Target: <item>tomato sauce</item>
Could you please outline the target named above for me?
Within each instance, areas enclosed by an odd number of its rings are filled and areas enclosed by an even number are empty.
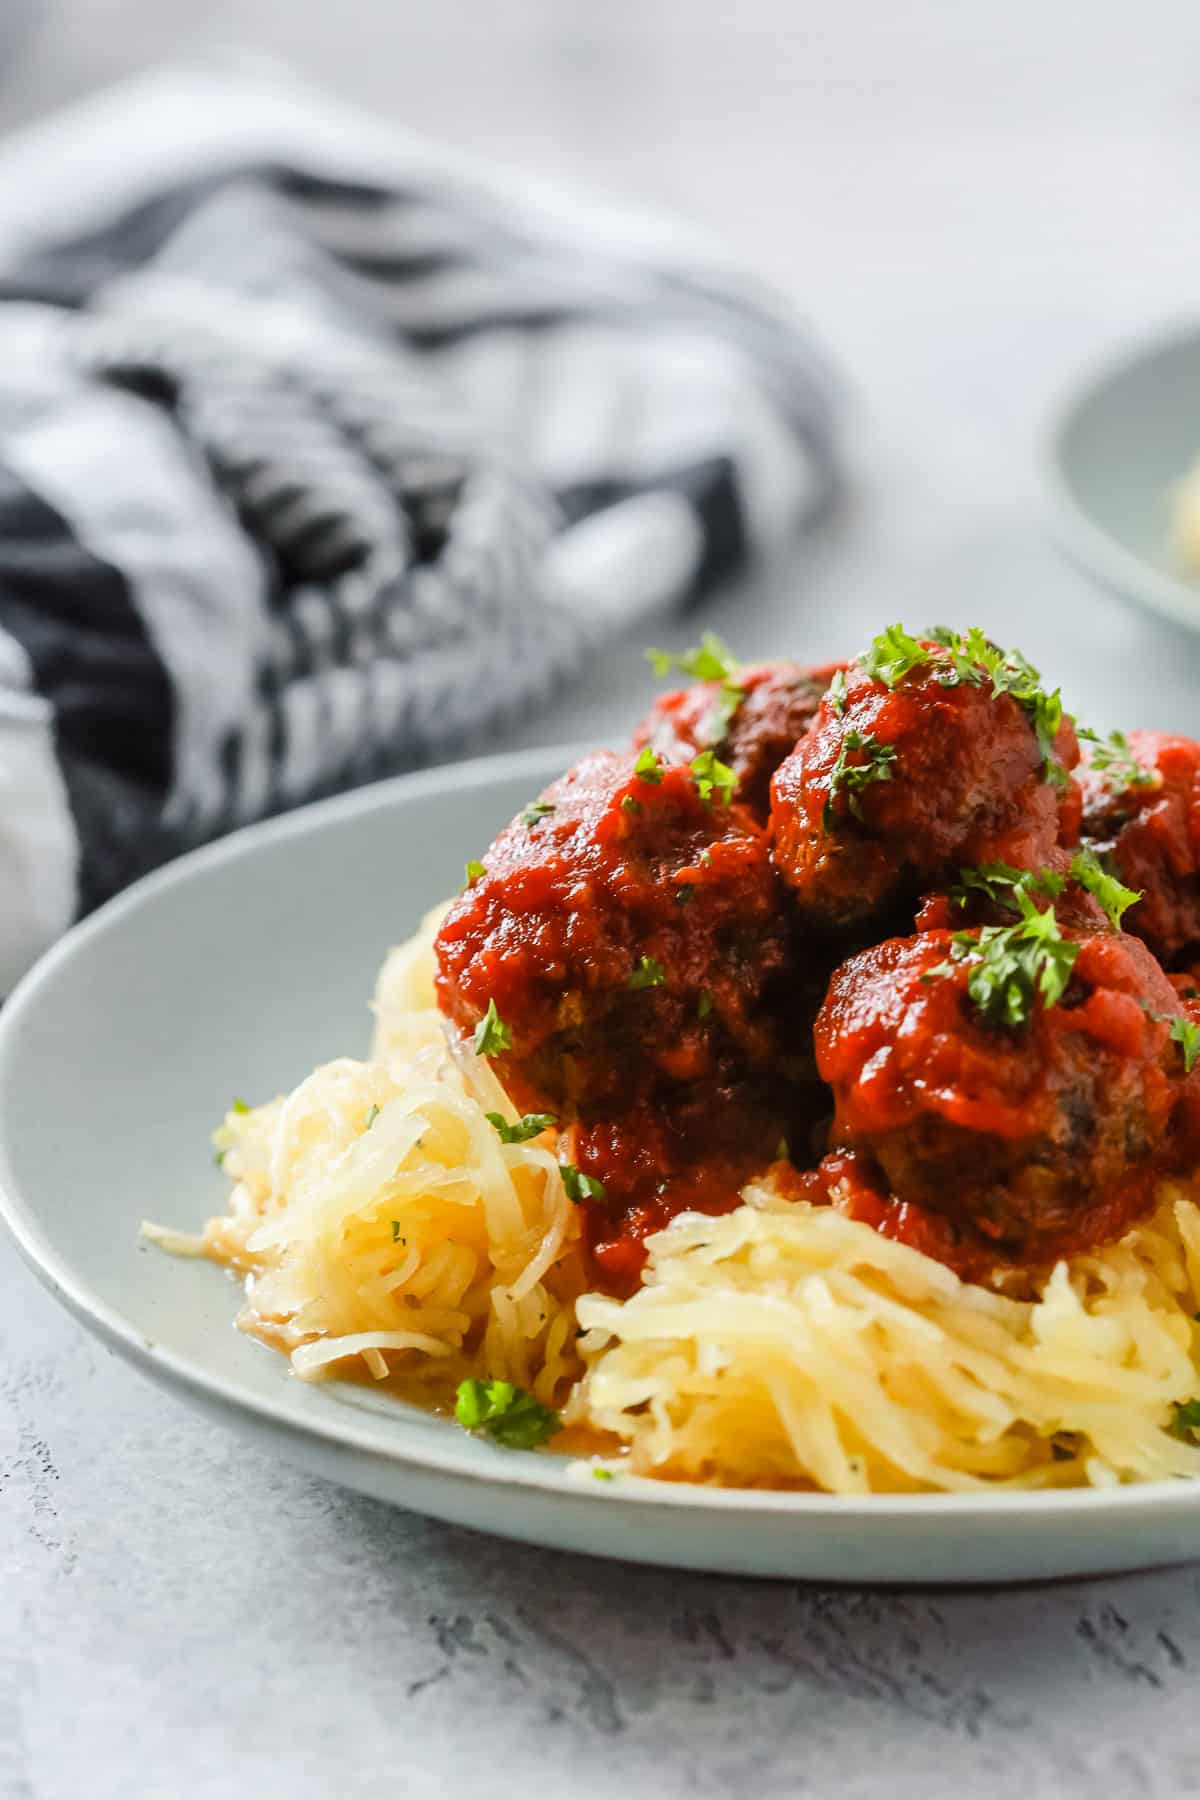
[[[1083,768],[1073,726],[1052,697],[963,676],[941,647],[910,642],[912,671],[886,681],[856,663],[814,672],[768,664],[664,697],[627,752],[592,754],[528,805],[488,849],[436,937],[438,1004],[491,1064],[517,1106],[555,1116],[561,1158],[584,1176],[584,1237],[597,1286],[625,1295],[639,1284],[649,1238],[680,1212],[726,1213],[769,1167],[784,1194],[838,1210],[974,1279],[1029,1267],[1116,1238],[1152,1201],[1157,1178],[1200,1157],[1200,979],[1166,973],[1153,954],[1154,935],[1200,943],[1200,744],[1132,733],[1137,758],[1154,776],[1114,805],[1111,780]],[[1129,921],[1148,941],[1115,928],[1112,896],[1073,863],[1081,832],[1146,889]],[[994,863],[1058,879],[1041,894],[1027,938],[1004,936],[1023,916],[1010,888],[960,890],[962,868]]]

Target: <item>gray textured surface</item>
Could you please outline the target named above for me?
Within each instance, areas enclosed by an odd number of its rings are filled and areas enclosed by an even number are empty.
[[[63,1318],[0,1243],[0,1794],[40,1799],[405,1794],[681,1795],[1168,1796],[1200,1793],[1197,1573],[1184,1571],[1023,1591],[873,1594],[661,1574],[514,1548],[386,1510],[277,1467],[146,1387]],[[460,142],[683,206],[803,298],[854,375],[863,397],[855,499],[805,557],[713,608],[712,619],[748,654],[786,644],[820,655],[890,617],[977,619],[1044,658],[1096,723],[1157,720],[1193,729],[1200,646],[1127,612],[1063,568],[1041,540],[1035,443],[1048,404],[1077,369],[1124,335],[1198,308],[1194,223],[1200,168],[1200,14],[1192,3],[1074,7],[844,3],[835,8],[777,0],[623,0],[420,7],[347,0],[335,10],[289,0],[41,0],[39,33],[0,93],[1,124],[166,51],[241,35],[293,56],[365,100]],[[524,740],[614,733],[645,676],[617,649]]]

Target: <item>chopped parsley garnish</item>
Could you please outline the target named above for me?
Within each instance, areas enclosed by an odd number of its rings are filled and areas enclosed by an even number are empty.
[[[524,1114],[516,1123],[511,1124],[498,1112],[487,1111],[484,1115],[497,1132],[502,1142],[506,1144],[522,1144],[539,1135],[556,1123],[556,1115],[545,1113]]]
[[[662,677],[676,669],[692,679],[706,681],[726,681],[735,675],[740,665],[735,655],[713,631],[705,631],[698,646],[678,654],[650,648],[645,653],[657,676]]]
[[[1038,997],[1047,1008],[1057,1003],[1065,992],[1080,946],[1064,938],[1053,910],[1040,911],[1023,885],[1012,890],[1022,917],[1014,926],[985,926],[977,936],[968,930],[953,935],[949,960],[928,971],[928,978],[953,972],[956,965],[971,964],[966,992],[988,1025],[1017,1027],[1029,1024]]]
[[[1007,693],[1024,709],[1034,731],[1043,760],[1043,779],[1054,785],[1064,785],[1069,778],[1053,753],[1063,714],[1060,690],[1048,693],[1043,689],[1039,672],[1019,650],[1004,650],[992,642],[977,626],[962,634],[944,626],[929,627],[923,636],[946,652],[945,658],[936,659],[898,625],[878,635],[861,661],[869,674],[892,688],[922,662],[935,663],[933,677],[944,686],[968,685],[981,688],[989,680],[993,698]]]
[[[369,1131],[380,1115],[381,1109],[378,1105],[373,1103],[369,1109],[365,1118],[364,1131]]]
[[[960,871],[959,883],[949,891],[952,901],[960,907],[966,906],[971,893],[980,893],[991,901],[1017,911],[1016,892],[1039,893],[1055,899],[1064,891],[1065,877],[1051,870],[1023,871],[1001,862]],[[1142,897],[1141,892],[1126,887],[1106,870],[1093,850],[1085,848],[1077,852],[1070,866],[1070,877],[1098,901],[1115,930],[1119,929],[1124,913]]]
[[[1114,929],[1119,930],[1124,913],[1142,898],[1142,891],[1128,888],[1106,870],[1093,850],[1084,847],[1074,857],[1070,868],[1071,877],[1098,901]]]
[[[593,1468],[592,1473],[593,1479],[607,1482],[615,1479],[613,1470],[598,1466]]]
[[[1064,713],[1059,689],[1048,694],[1042,687],[1040,673],[1019,650],[1002,650],[976,627],[963,634],[954,634],[943,628],[935,628],[934,638],[949,652],[950,670],[937,677],[946,685],[982,686],[985,679],[990,680],[993,698],[1007,693],[1023,708],[1032,726],[1043,758],[1043,780],[1062,786],[1069,777],[1054,756],[1054,746]]]
[[[483,1432],[505,1447],[512,1449],[532,1449],[548,1441],[562,1427],[559,1414],[538,1402],[531,1394],[509,1382],[501,1380],[482,1380],[471,1378],[460,1383],[456,1394],[455,1417],[464,1430]]]
[[[746,696],[745,689],[734,683],[726,681],[721,685],[705,727],[705,741],[713,747],[722,743],[735,716]]]
[[[1200,1028],[1182,1015],[1171,1019],[1169,1035],[1172,1041],[1179,1045],[1183,1056],[1185,1074],[1190,1075],[1200,1055]]]
[[[640,813],[643,809],[640,801],[630,794],[625,794],[620,801],[621,810],[629,814]]]
[[[465,885],[468,889],[476,881],[484,877],[487,871],[484,864],[475,858],[465,863]]]
[[[1178,1435],[1193,1434],[1200,1431],[1200,1399],[1194,1399],[1189,1401],[1175,1404],[1173,1410],[1172,1430]]]
[[[477,1024],[472,1040],[475,1055],[492,1056],[510,1049],[512,1045],[512,1031],[499,1015],[493,998],[489,1004],[486,1012]]]
[[[681,884],[676,886],[674,896],[676,905],[682,906],[690,905],[695,896],[695,887],[691,884]]]
[[[645,746],[639,754],[634,765],[635,775],[643,781],[653,785],[661,784],[663,778],[662,765],[658,756],[651,746]]]
[[[652,957],[642,955],[637,965],[629,977],[628,983],[629,989],[638,990],[664,985],[666,979],[666,972],[662,964]]]
[[[1033,726],[1043,761],[1042,780],[1053,786],[1064,787],[1069,784],[1069,774],[1053,752],[1063,715],[1061,692],[1057,689],[1050,695],[1039,689],[1036,694],[1027,697],[1020,694],[1013,694],[1026,711]]]
[[[843,715],[847,691],[846,675],[844,669],[839,668],[835,673],[826,692],[826,697],[835,715],[839,717]]]
[[[709,801],[715,792],[721,805],[729,806],[732,802],[737,779],[734,770],[716,757],[710,748],[703,751],[694,758],[690,766],[697,792],[702,800]]]
[[[699,861],[703,867],[711,867],[713,860],[711,850],[707,848],[700,853]]]
[[[250,1105],[243,1099],[235,1097],[232,1101],[230,1110],[234,1113],[241,1115],[248,1114],[251,1110]]]
[[[877,635],[860,661],[870,677],[893,689],[914,669],[931,660],[929,652],[897,623]]]
[[[218,1168],[222,1168],[228,1151],[224,1149],[214,1151],[213,1159],[214,1165]]]
[[[519,815],[519,822],[525,825],[527,829],[531,828],[547,815],[553,813],[555,809],[554,804],[539,800],[529,804]]]
[[[573,1163],[561,1163],[559,1167],[565,1191],[569,1200],[578,1204],[585,1200],[603,1201],[605,1197],[605,1188],[601,1181],[582,1172]]]
[[[892,781],[897,754],[894,746],[878,742],[873,735],[851,728],[843,735],[836,762],[830,776],[828,794],[823,812],[824,830],[832,831],[835,821],[835,801],[840,792],[845,791],[850,812],[858,819],[863,819],[860,796],[864,788],[876,782]],[[859,763],[848,762],[849,755],[861,751],[866,759]]]
[[[1078,736],[1093,746],[1088,766],[1105,777],[1105,784],[1114,795],[1133,787],[1151,787],[1157,785],[1157,777],[1138,763],[1124,731],[1114,730],[1104,737],[1089,728],[1079,727]]]
[[[702,990],[697,1001],[697,1018],[704,1021],[713,1011],[713,999],[711,993],[706,990]]]
[[[979,893],[994,903],[1006,906],[1013,911],[1018,910],[1013,895],[1015,890],[1039,891],[1053,898],[1062,893],[1066,878],[1048,869],[1039,873],[1021,870],[1005,863],[993,863],[971,868],[961,869],[959,883],[950,890],[950,899],[960,907],[965,907],[972,893]]]
[[[406,1244],[406,1240],[401,1234],[401,1221],[394,1218],[391,1222],[393,1243]]]

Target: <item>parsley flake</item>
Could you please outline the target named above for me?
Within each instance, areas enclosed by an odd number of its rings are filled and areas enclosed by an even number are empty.
[[[592,1471],[593,1480],[609,1482],[615,1479],[613,1470],[600,1466],[595,1466]]]
[[[532,1449],[548,1441],[562,1427],[559,1413],[544,1406],[526,1391],[507,1381],[468,1379],[459,1384],[456,1395],[455,1416],[461,1426],[468,1431],[482,1431],[507,1449]]]
[[[862,658],[862,665],[870,677],[893,689],[913,670],[930,661],[930,654],[921,643],[908,634],[898,622],[877,635]]]
[[[485,1013],[478,1023],[472,1038],[472,1043],[475,1054],[489,1057],[510,1049],[512,1045],[512,1030],[499,1016],[494,999],[491,999]]]
[[[396,1219],[391,1220],[392,1236],[392,1241],[402,1245],[406,1245],[406,1238],[401,1235],[401,1221]]]
[[[1190,1075],[1200,1055],[1200,1028],[1183,1016],[1176,1016],[1171,1022],[1169,1035],[1172,1041],[1179,1045],[1183,1057],[1185,1074]]]
[[[713,747],[721,744],[726,737],[733,720],[746,696],[746,689],[727,681],[721,684],[704,729],[704,741]]]
[[[863,818],[860,796],[863,789],[873,783],[893,780],[897,753],[894,746],[880,742],[871,734],[852,728],[844,733],[835,764],[830,776],[828,793],[823,812],[823,826],[826,831],[833,831],[835,823],[835,804],[838,793],[845,791],[850,813],[859,820]],[[848,760],[850,753],[863,752],[865,760],[859,763],[852,763]]]
[[[380,1115],[381,1109],[378,1105],[373,1103],[367,1113],[364,1126],[364,1131],[370,1130]]]
[[[835,716],[839,717],[843,715],[845,702],[847,695],[847,686],[845,670],[839,668],[835,673],[826,692],[826,697]]]
[[[652,957],[642,955],[637,965],[629,977],[628,985],[631,990],[639,990],[663,985],[666,981],[666,972],[662,964]]]
[[[1088,728],[1079,727],[1078,736],[1093,746],[1089,761],[1089,767],[1103,776],[1107,787],[1114,796],[1131,788],[1153,787],[1159,784],[1155,772],[1143,768],[1138,762],[1124,732],[1115,729],[1105,737]]]
[[[250,1104],[243,1099],[235,1097],[232,1101],[230,1110],[234,1113],[240,1115],[248,1114],[251,1110]]]
[[[1022,918],[1014,926],[986,926],[976,935],[969,931],[954,934],[949,959],[928,971],[927,979],[952,973],[957,965],[971,964],[966,992],[989,1026],[1016,1028],[1029,1024],[1038,997],[1047,1008],[1057,1003],[1065,992],[1080,946],[1064,938],[1053,910],[1040,911],[1024,887],[1018,886],[1012,891]]]
[[[1189,1401],[1174,1404],[1171,1430],[1177,1435],[1194,1434],[1200,1430],[1200,1399],[1194,1399]]]
[[[585,1200],[603,1201],[605,1197],[605,1188],[601,1181],[582,1172],[573,1163],[561,1163],[559,1167],[565,1191],[569,1200],[577,1204]]]
[[[652,664],[656,675],[662,677],[676,669],[693,679],[725,681],[735,675],[740,666],[738,659],[717,634],[707,629],[703,634],[700,645],[678,654],[650,648],[645,653]]]
[[[663,777],[662,765],[658,756],[651,746],[645,746],[639,754],[634,765],[634,774],[643,781],[653,785],[661,784]]]
[[[703,751],[694,758],[690,766],[697,792],[702,800],[708,802],[715,792],[721,805],[729,806],[732,802],[737,779],[734,770],[716,757],[712,749]]]
[[[1051,785],[1064,786],[1070,778],[1054,754],[1054,746],[1064,713],[1059,689],[1047,694],[1041,685],[1040,673],[1019,650],[1002,650],[976,626],[961,634],[943,626],[932,627],[924,634],[948,654],[934,675],[943,686],[969,685],[979,687],[989,680],[993,697],[1009,694],[1024,710],[1035,733],[1043,761],[1042,779]]]
[[[465,867],[465,887],[469,888],[478,880],[486,876],[487,871],[484,864],[475,858],[466,862]]]
[[[529,829],[538,823],[541,819],[555,811],[554,804],[539,800],[529,804],[519,815],[519,822]]]
[[[1134,890],[1125,886],[1105,869],[1094,851],[1085,847],[1076,854],[1071,864],[1071,877],[1098,901],[1114,930],[1119,930],[1124,913],[1143,897],[1143,890]]]
[[[498,1112],[487,1111],[484,1115],[496,1131],[504,1144],[519,1144],[524,1143],[539,1135],[557,1122],[556,1115],[545,1113],[524,1114],[517,1122],[511,1124]]]
[[[703,989],[698,997],[696,1010],[698,1019],[704,1020],[713,1012],[713,998],[710,992]]]
[[[643,810],[641,802],[630,794],[625,794],[620,801],[620,808],[628,814],[637,814]]]
[[[1041,893],[1056,899],[1065,888],[1065,877],[1050,870],[1038,872],[1021,870],[1005,863],[998,862],[959,870],[959,883],[950,889],[951,901],[961,908],[966,906],[972,893],[979,893],[992,902],[1006,907],[1015,913],[1020,910],[1013,896],[1017,889]]]

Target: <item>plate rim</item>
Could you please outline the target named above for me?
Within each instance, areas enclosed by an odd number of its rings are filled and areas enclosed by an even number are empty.
[[[1083,408],[1104,389],[1142,366],[1193,342],[1200,362],[1200,319],[1192,316],[1171,322],[1131,342],[1124,340],[1125,348],[1093,362],[1060,394],[1040,435],[1038,455],[1042,482],[1051,502],[1050,525],[1053,538],[1074,566],[1120,596],[1193,634],[1200,633],[1200,590],[1150,563],[1126,547],[1077,500],[1065,471],[1064,443]]]
[[[523,775],[546,778],[580,754],[578,744],[492,754],[402,775],[249,826],[172,861],[126,889],[67,932],[21,979],[0,1014],[0,1217],[36,1278],[80,1323],[148,1377],[211,1410],[231,1412],[239,1422],[281,1433],[289,1439],[443,1477],[512,1489],[533,1489],[570,1504],[611,1508],[614,1504],[725,1517],[748,1514],[860,1525],[942,1518],[1034,1524],[1081,1514],[1200,1512],[1200,1481],[1166,1480],[1106,1488],[953,1493],[841,1495],[667,1482],[630,1474],[613,1483],[584,1483],[569,1470],[587,1459],[506,1451],[449,1430],[443,1447],[404,1444],[405,1407],[398,1401],[395,1421],[372,1412],[370,1425],[346,1414],[300,1418],[232,1377],[213,1371],[198,1359],[159,1345],[92,1287],[86,1275],[55,1249],[39,1225],[35,1199],[25,1195],[10,1162],[4,1119],[6,1067],[19,1050],[23,1022],[37,1007],[43,988],[117,923],[137,914],[173,888],[293,836],[319,833],[327,823],[402,806],[407,798],[489,787]]]

